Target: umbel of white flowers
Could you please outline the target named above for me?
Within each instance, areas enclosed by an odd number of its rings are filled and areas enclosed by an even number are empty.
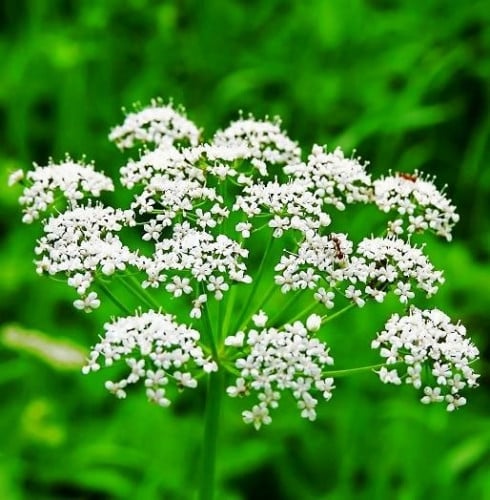
[[[279,121],[241,117],[203,143],[200,131],[181,110],[157,100],[127,115],[123,124],[113,129],[109,137],[121,149],[140,148],[138,155],[120,168],[119,184],[133,193],[129,208],[114,208],[95,200],[104,192],[115,190],[115,182],[89,164],[66,157],[63,161],[12,173],[9,184],[24,183],[20,199],[26,224],[42,218],[43,233],[35,247],[37,273],[63,276],[78,295],[73,306],[89,313],[101,305],[100,290],[123,310],[123,316],[110,319],[86,363],[85,374],[119,362],[128,365],[127,377],[106,382],[107,390],[124,399],[131,384],[143,384],[148,400],[167,407],[176,388],[196,388],[200,375],[225,369],[233,380],[226,389],[229,396],[252,399],[250,409],[242,411],[243,420],[258,428],[271,422],[271,414],[285,391],[295,398],[302,417],[313,420],[318,399],[330,400],[334,387],[333,357],[324,339],[328,320],[349,307],[363,307],[366,301],[381,302],[392,292],[406,308],[406,315],[394,314],[371,343],[384,359],[377,371],[382,383],[407,383],[422,391],[422,403],[445,402],[449,412],[465,404],[462,389],[476,386],[478,376],[470,365],[479,356],[461,324],[453,324],[441,310],[420,310],[411,304],[418,293],[431,297],[443,281],[442,273],[431,264],[422,247],[411,244],[412,235],[430,231],[450,241],[452,226],[459,220],[452,203],[430,180],[418,171],[410,174],[395,172],[373,181],[360,159],[315,144],[305,160],[298,145],[285,134]],[[353,242],[346,233],[329,230],[337,213],[354,204],[372,204],[385,214],[385,229],[379,234]],[[297,305],[309,297],[309,307],[291,308],[294,314],[269,321],[270,303],[287,294]],[[105,284],[112,277],[131,288],[139,302],[132,307],[121,304]],[[180,310],[187,310],[186,319],[165,310],[170,298],[180,302]]]

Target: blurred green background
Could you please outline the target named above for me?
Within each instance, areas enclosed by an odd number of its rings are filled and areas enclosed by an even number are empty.
[[[39,229],[20,225],[19,189],[6,189],[7,173],[71,153],[76,159],[85,154],[107,172],[115,173],[124,159],[107,140],[108,129],[122,120],[121,107],[158,96],[186,105],[190,117],[210,135],[243,110],[259,116],[280,114],[285,128],[307,150],[313,142],[353,149],[370,161],[372,173],[419,169],[437,176],[463,216],[451,245],[430,239],[429,248],[433,261],[445,270],[447,282],[431,303],[464,323],[481,351],[481,387],[468,395],[468,406],[450,415],[441,406],[423,407],[411,388],[385,387],[371,373],[339,381],[332,402],[322,405],[316,423],[303,422],[290,402],[274,415],[273,424],[258,433],[242,424],[236,402],[227,400],[220,450],[219,487],[222,499],[490,499],[489,327],[490,291],[490,2],[454,0],[266,0],[195,1],[105,0],[3,0],[0,5],[0,210],[0,316],[2,324],[0,354],[0,498],[5,500],[140,499],[187,499],[195,485],[203,403],[203,393],[184,394],[170,411],[149,406],[141,392],[118,402],[103,389],[104,374],[82,377],[75,361],[95,341],[108,312],[83,315],[71,308],[73,297],[64,284],[35,276],[32,247]],[[389,305],[371,305],[335,323],[331,338],[339,368],[377,361],[369,349],[370,339],[390,313]],[[46,334],[28,347],[8,325],[13,323]],[[348,230],[355,237],[370,222],[355,216]],[[62,354],[56,360],[53,346]]]

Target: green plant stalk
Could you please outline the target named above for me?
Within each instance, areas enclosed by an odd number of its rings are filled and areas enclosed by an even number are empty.
[[[293,317],[291,319],[287,320],[287,323],[292,323],[304,316],[305,316],[311,312],[318,306],[319,306],[319,303],[315,301],[311,305],[299,312]]]
[[[224,391],[224,371],[219,367],[218,371],[210,374],[208,381],[205,415],[203,444],[201,452],[201,462],[199,500],[214,500],[215,496],[215,491],[216,461],[222,399]]]
[[[237,290],[237,284],[233,284],[230,291],[227,295],[224,300],[226,300],[226,304],[223,321],[221,325],[221,329],[220,342],[227,336],[233,333],[229,331],[230,327],[231,319],[234,308],[236,298]]]
[[[269,320],[269,324],[274,326],[275,325],[276,325],[281,318],[287,311],[290,307],[298,301],[299,297],[304,290],[296,290],[285,304],[282,304],[281,308],[278,312],[273,318]],[[286,322],[282,322],[283,325]]]
[[[130,310],[110,291],[108,287],[99,280],[97,278],[96,283],[97,285],[100,289],[115,305],[121,309],[121,311],[128,315],[132,314]]]
[[[136,288],[130,283],[126,282],[124,278],[121,278],[120,281],[127,290],[136,298],[140,301],[142,301],[147,305],[151,307],[153,307],[152,303],[148,301],[144,295],[140,294]]]
[[[272,297],[278,289],[278,285],[276,285],[274,281],[273,282],[269,289],[262,300],[258,306],[257,304],[256,310],[258,311],[264,308],[264,307]]]
[[[265,268],[265,264],[270,252],[274,242],[275,238],[271,235],[265,250],[261,261],[259,267],[255,280],[253,282],[252,289],[244,306],[243,307],[242,312],[237,322],[237,325],[234,331],[238,331],[243,329],[249,321],[249,316],[247,313],[255,297],[256,292],[260,283],[262,280],[262,275]]]
[[[141,283],[132,275],[130,274],[127,276],[134,286],[137,293],[147,301],[153,307],[158,310],[161,306],[155,300],[141,285]]]
[[[368,371],[370,371],[384,367],[391,367],[395,368],[399,363],[390,364],[384,363],[378,363],[378,364],[348,369],[327,371],[322,373],[323,376],[334,377],[341,377],[346,376],[357,373]]]
[[[217,340],[214,335],[214,332],[212,319],[209,306],[209,303],[206,303],[204,309],[202,316],[204,323],[209,342],[209,346],[211,350],[214,360],[218,363],[218,357]],[[204,286],[202,284],[202,290],[204,290]],[[216,331],[220,331],[217,328]]]
[[[330,315],[326,314],[327,315],[322,316],[322,325],[330,321],[343,314],[347,311],[354,307],[356,304],[354,303],[350,303],[350,304]]]

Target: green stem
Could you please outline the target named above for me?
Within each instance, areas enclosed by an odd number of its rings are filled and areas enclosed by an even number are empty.
[[[226,304],[224,316],[223,321],[221,327],[221,336],[220,340],[223,340],[226,336],[230,334],[229,329],[232,315],[234,308],[237,292],[237,285],[233,284],[231,289],[228,295],[225,300],[226,300]]]
[[[297,302],[300,295],[304,290],[299,290],[294,292],[289,300],[283,305],[281,305],[281,307],[277,314],[268,322],[270,325],[274,326],[288,309],[294,304]]]
[[[138,294],[148,302],[153,307],[157,309],[157,311],[160,307],[160,306],[150,294],[142,287],[140,282],[132,275],[128,275],[128,277],[132,283],[133,283]]]
[[[137,292],[139,291],[133,287],[130,283],[126,282],[125,278],[123,276],[120,281],[127,290],[135,297],[140,301],[142,301],[147,305],[151,307],[152,307],[152,305],[144,296]]]
[[[216,314],[217,318],[216,339],[217,346],[221,344],[223,333],[222,335],[223,319],[223,300],[225,300],[224,296],[221,300],[217,301]]]
[[[261,261],[259,267],[256,277],[253,283],[252,288],[247,300],[242,309],[242,312],[236,324],[235,331],[239,331],[248,323],[248,319],[247,313],[253,300],[258,287],[261,281],[263,271],[264,271],[266,260],[274,242],[274,238],[272,234],[268,242]],[[244,321],[245,317],[247,320]]]
[[[278,289],[278,286],[274,281],[271,286],[265,295],[263,299],[256,309],[259,310],[263,308],[271,298]]]
[[[351,303],[338,311],[330,315],[324,315],[322,318],[322,324],[324,324],[332,320],[341,315],[356,305],[355,303]]]
[[[381,368],[386,366],[395,367],[398,363],[388,365],[387,363],[380,363],[378,364],[372,365],[354,368],[349,369],[337,370],[327,371],[322,373],[323,376],[332,377],[340,377],[366,371],[371,371],[375,369]]]
[[[224,371],[220,369],[210,374],[208,382],[207,395],[205,414],[203,445],[201,453],[202,457],[199,496],[199,500],[213,500],[215,497],[215,484],[216,466],[217,444],[219,431],[221,410],[222,397],[224,392]]]
[[[205,312],[204,310],[202,315],[205,325],[205,330],[209,338],[209,346],[211,350],[213,357],[217,362],[218,358],[218,355],[216,343],[216,340],[214,336],[214,330],[212,326],[212,321],[210,311],[209,302],[209,298],[208,301],[204,305]],[[219,332],[219,329],[215,330]]]
[[[108,287],[98,280],[97,279],[97,284],[98,286],[101,290],[110,300],[126,314],[130,315],[133,313],[110,291]]]
[[[287,320],[287,323],[292,323],[302,317],[305,316],[316,308],[319,304],[319,303],[315,301],[314,303],[313,303],[305,309],[304,309],[296,314],[292,319]]]

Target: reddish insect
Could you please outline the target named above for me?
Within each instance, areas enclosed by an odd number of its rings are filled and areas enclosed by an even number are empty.
[[[345,256],[342,250],[341,243],[340,239],[336,236],[336,235],[332,234],[328,236],[331,241],[332,241],[335,253],[335,258],[339,260],[344,260]]]
[[[414,182],[416,181],[418,177],[416,175],[407,173],[400,173],[399,171],[398,176],[404,179],[409,181]]]

